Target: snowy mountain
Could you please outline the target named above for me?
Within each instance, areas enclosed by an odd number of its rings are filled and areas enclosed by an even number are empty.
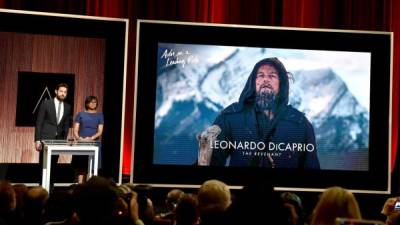
[[[346,153],[347,160],[354,161],[351,157],[352,155],[348,152],[363,151],[368,150],[369,132],[369,114],[358,102],[355,98],[349,91],[345,84],[330,68],[308,71],[298,71],[294,73],[295,85],[293,85],[290,95],[291,104],[296,108],[305,113],[307,117],[313,124],[316,137],[317,145],[320,156],[329,155],[332,157],[320,157],[321,161],[328,165],[332,164],[331,158],[337,155]],[[364,168],[368,165],[358,165]],[[364,152],[362,157],[367,157]],[[357,156],[361,153],[355,153]]]

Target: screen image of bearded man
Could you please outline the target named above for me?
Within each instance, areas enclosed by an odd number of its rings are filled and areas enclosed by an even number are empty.
[[[313,126],[303,113],[289,105],[289,74],[283,64],[277,57],[263,59],[256,63],[242,91],[238,101],[230,105],[221,111],[211,126],[219,133],[212,133],[212,138],[203,138],[203,140],[209,140],[207,144],[202,143],[199,147],[199,165],[230,166],[253,166],[258,167],[281,168],[320,169]]]

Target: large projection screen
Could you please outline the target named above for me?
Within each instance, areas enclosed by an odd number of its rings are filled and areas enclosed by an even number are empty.
[[[262,179],[268,179],[278,188],[286,190],[322,190],[327,187],[337,185],[359,192],[390,193],[391,101],[392,32],[385,32],[271,27],[139,20],[137,35],[135,117],[133,178],[134,182],[165,186],[175,185],[196,186],[211,178],[220,179],[233,186],[240,186]],[[272,72],[279,75],[279,88],[267,87],[272,92],[269,109],[261,112],[258,100],[256,77],[260,72],[259,63],[265,63],[279,69],[283,64],[287,72]],[[209,150],[207,154],[199,154],[203,149]]]

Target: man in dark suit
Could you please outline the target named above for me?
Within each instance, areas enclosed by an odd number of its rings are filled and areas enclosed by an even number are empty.
[[[67,84],[62,83],[56,86],[55,92],[56,96],[54,99],[46,100],[41,104],[37,117],[36,125],[35,130],[35,146],[37,151],[42,151],[41,140],[67,139],[69,127],[70,127],[70,112],[71,108],[69,104],[63,101],[66,99],[68,88]]]
[[[70,127],[70,118],[71,106],[67,103],[63,101],[66,99],[68,88],[68,84],[62,83],[57,85],[55,92],[56,95],[54,99],[46,100],[41,104],[37,117],[35,129],[35,146],[36,150],[40,152],[39,164],[42,165],[43,158],[42,160],[43,155],[42,151],[43,147],[41,141],[44,140],[63,140],[67,139],[69,127]],[[52,159],[52,169],[57,164],[58,158],[53,156]]]

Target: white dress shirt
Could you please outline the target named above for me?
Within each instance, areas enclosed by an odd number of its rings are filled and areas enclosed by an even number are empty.
[[[58,119],[57,124],[59,123],[63,115],[64,111],[64,106],[63,102],[61,102],[56,98],[54,98],[55,108],[56,114],[56,118],[58,114],[58,107],[60,103],[61,105],[61,110],[60,115]]]

